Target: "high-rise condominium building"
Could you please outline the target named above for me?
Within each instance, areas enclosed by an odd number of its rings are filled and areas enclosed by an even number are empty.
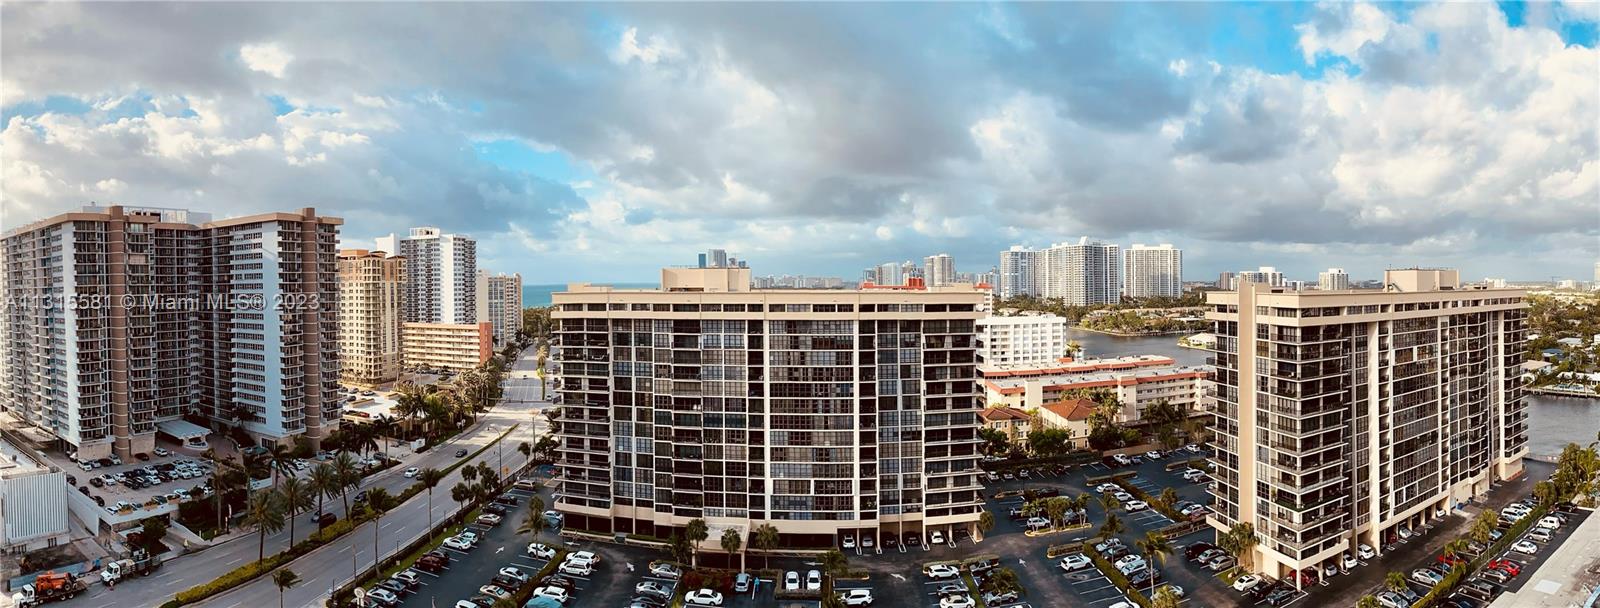
[[[1118,245],[1090,240],[1084,236],[1077,243],[1055,244],[1040,253],[1043,261],[1040,278],[1042,296],[1050,298],[1060,298],[1068,305],[1114,304],[1120,302],[1122,283],[1122,259]]]
[[[888,285],[893,286],[905,284],[905,274],[902,267],[899,263],[890,262],[882,264],[878,267],[876,276],[877,280],[876,283],[880,285]]]
[[[983,509],[977,478],[979,408],[974,328],[983,294],[969,286],[843,290],[751,290],[748,269],[668,269],[658,290],[621,290],[580,284],[553,295],[563,404],[558,422],[561,483],[555,508],[580,528],[667,537],[698,517],[711,527],[711,548],[726,528],[746,534],[757,525],[773,524],[787,546],[832,547],[836,534],[908,534],[973,526]]]
[[[193,428],[181,418],[192,413],[222,425],[237,425],[265,445],[304,435],[315,442],[334,428],[339,420],[336,260],[338,218],[317,217],[312,209],[211,221],[208,216],[175,210],[112,207],[89,207],[10,230],[3,238],[0,278],[8,301],[0,333],[0,359],[6,361],[0,383],[0,408],[51,434],[86,458],[152,452],[158,429],[175,435]]]
[[[481,269],[478,273],[476,298],[478,309],[477,318],[478,322],[490,322],[492,326],[492,336],[495,345],[501,346],[514,342],[522,323],[522,281],[520,274],[502,275],[492,275]]]
[[[1246,282],[1262,283],[1274,287],[1281,287],[1285,285],[1284,275],[1273,267],[1263,266],[1254,271],[1246,270],[1239,271],[1233,281],[1232,289]]]
[[[953,258],[947,254],[938,254],[924,258],[924,269],[926,284],[930,286],[944,286],[953,284],[957,281]]]
[[[1360,544],[1383,549],[1403,526],[1410,529],[1489,490],[1492,483],[1518,475],[1526,449],[1528,423],[1520,377],[1527,304],[1522,290],[1462,288],[1456,270],[1410,270],[1386,271],[1383,290],[1293,292],[1261,283],[1242,283],[1237,291],[1207,294],[1216,336],[1216,511],[1208,521],[1220,531],[1242,522],[1253,524],[1259,541],[1249,561],[1258,569],[1286,581],[1303,569],[1333,564]]]
[[[1346,290],[1350,288],[1349,275],[1341,268],[1330,268],[1324,272],[1319,273],[1318,280],[1318,289],[1325,291]]]
[[[1215,285],[1218,289],[1229,290],[1236,288],[1235,277],[1233,272],[1224,271],[1219,274],[1219,279]]]
[[[998,293],[1000,298],[1007,299],[1027,295],[1040,295],[1040,290],[1036,282],[1036,277],[1040,267],[1039,251],[1018,245],[1000,253]]]
[[[402,297],[404,323],[441,323],[476,324],[476,242],[468,236],[442,233],[437,227],[412,228],[408,237],[391,236],[377,238],[377,249],[406,258],[406,282]]]
[[[1148,297],[1181,297],[1183,293],[1183,251],[1170,244],[1151,245],[1135,244],[1124,253],[1124,295],[1141,298]]]
[[[1041,315],[991,316],[978,320],[979,359],[983,365],[1017,365],[1040,366],[1058,364],[1066,354],[1068,343],[1067,334],[1068,322],[1066,318],[1048,314]]]
[[[372,386],[397,379],[401,365],[401,294],[405,280],[405,259],[382,251],[351,249],[339,253],[339,347],[341,362],[340,382],[351,385]]]

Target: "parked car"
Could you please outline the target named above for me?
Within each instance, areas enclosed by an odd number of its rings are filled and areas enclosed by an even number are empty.
[[[1092,561],[1082,553],[1075,553],[1065,556],[1060,562],[1060,567],[1066,571],[1075,571],[1092,566]]]
[[[452,549],[460,551],[470,551],[473,546],[471,542],[458,536],[452,536],[443,541],[443,546]]]
[[[1210,570],[1216,572],[1220,572],[1233,567],[1236,565],[1233,557],[1227,555],[1223,555],[1214,558],[1205,565]]]
[[[503,521],[503,518],[499,515],[491,513],[486,513],[479,515],[475,520],[478,525],[492,526],[497,525]]]
[[[819,570],[812,569],[814,570],[809,570],[806,576],[806,589],[811,591],[820,590],[822,587],[822,577]]]
[[[939,608],[975,608],[976,602],[969,595],[953,595],[942,598],[939,603]]]
[[[945,538],[942,532],[938,530],[935,530],[929,533],[929,542],[933,545],[945,544]]]
[[[952,578],[960,575],[960,571],[954,566],[947,564],[934,564],[924,568],[924,573],[929,577],[935,579]]]
[[[1525,539],[1519,541],[1511,546],[1511,550],[1530,555],[1537,554],[1539,547],[1531,541]]]
[[[784,589],[788,591],[795,591],[800,589],[800,581],[798,573],[794,571],[787,571],[784,576]]]
[[[843,591],[837,594],[841,602],[847,606],[870,606],[873,602],[873,598],[869,589],[852,589]]]
[[[554,558],[556,554],[556,550],[548,546],[541,543],[530,543],[526,549],[527,553],[537,558],[548,559]]]
[[[686,604],[705,606],[721,606],[723,602],[723,595],[709,588],[703,588],[691,592],[685,595],[684,600]]]
[[[1520,563],[1510,560],[1502,559],[1492,560],[1486,564],[1486,568],[1501,570],[1514,577],[1520,573],[1522,567]]]
[[[651,563],[649,570],[650,575],[659,577],[677,580],[682,574],[682,569],[673,564],[662,562]]]
[[[735,576],[734,583],[734,591],[738,593],[748,592],[752,586],[754,576],[744,572],[740,572]]]
[[[671,589],[659,583],[651,581],[645,581],[635,585],[635,592],[641,594],[666,598],[671,596]]]
[[[498,575],[515,581],[519,584],[526,583],[529,577],[528,574],[513,566],[499,568]]]
[[[1184,555],[1185,559],[1192,561],[1196,560],[1201,554],[1218,548],[1217,546],[1208,542],[1200,541],[1188,545],[1184,547]]]
[[[1261,583],[1261,578],[1255,575],[1247,574],[1237,578],[1231,586],[1235,591],[1246,592],[1250,590]]]
[[[1364,544],[1358,546],[1357,552],[1361,560],[1370,560],[1377,556],[1373,548]]]
[[[1411,580],[1428,587],[1432,587],[1440,582],[1444,578],[1439,574],[1431,569],[1420,568],[1413,571],[1410,576]]]

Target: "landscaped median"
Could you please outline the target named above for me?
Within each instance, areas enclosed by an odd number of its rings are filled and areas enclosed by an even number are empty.
[[[1126,597],[1138,605],[1148,607],[1150,602],[1141,594],[1132,588],[1126,577],[1089,544],[1085,543],[1082,547],[1082,553],[1089,557],[1095,565]]]
[[[309,535],[306,539],[284,551],[267,557],[262,561],[250,563],[235,569],[209,582],[179,592],[174,599],[163,604],[161,608],[173,608],[198,602],[241,586],[269,573],[273,570],[338,539],[371,519],[370,511],[363,509],[352,518],[348,517]],[[447,472],[476,457],[502,440],[520,425],[514,424],[486,445],[451,467]],[[397,496],[394,503],[396,507],[428,489],[424,484],[417,481]]]
[[[1136,498],[1146,503],[1151,509],[1155,510],[1176,523],[1189,520],[1171,505],[1159,500],[1142,489],[1132,483],[1126,478],[1116,478],[1114,482]]]

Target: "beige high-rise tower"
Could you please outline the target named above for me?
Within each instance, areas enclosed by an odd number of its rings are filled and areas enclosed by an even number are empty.
[[[1259,541],[1251,561],[1258,570],[1287,581],[1294,572],[1333,563],[1361,544],[1380,549],[1403,527],[1411,529],[1488,491],[1492,483],[1518,475],[1527,449],[1527,420],[1520,377],[1527,305],[1520,289],[1464,289],[1455,270],[1388,270],[1382,290],[1295,291],[1245,280],[1236,292],[1208,293],[1216,336],[1216,511],[1208,521],[1220,531],[1242,522],[1253,524]]]
[[[173,209],[136,209],[110,205],[59,215],[11,230],[0,241],[0,281],[7,299],[0,320],[0,408],[53,435],[85,458],[150,453],[158,431],[183,432],[186,415],[209,421],[217,428],[236,425],[261,444],[284,442],[297,435],[317,440],[336,426],[339,418],[335,250],[340,219],[317,216],[312,209],[211,221],[208,215]]]
[[[553,295],[563,405],[556,435],[562,444],[557,508],[572,527],[667,537],[698,517],[709,522],[713,544],[724,528],[747,534],[762,523],[776,526],[787,546],[833,546],[838,533],[898,535],[971,528],[983,510],[978,473],[979,386],[976,371],[975,325],[985,293],[970,286],[876,288],[860,290],[750,289],[750,270],[742,268],[664,269],[661,289],[623,290],[580,284]]]
[[[348,384],[370,387],[397,379],[401,363],[401,300],[404,283],[405,259],[380,251],[350,249],[339,253],[339,339],[341,355],[341,381]]]

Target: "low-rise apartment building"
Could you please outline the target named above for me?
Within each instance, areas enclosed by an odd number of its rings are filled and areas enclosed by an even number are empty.
[[[487,322],[472,324],[431,323],[405,323],[402,327],[402,357],[405,367],[453,370],[459,371],[468,370],[488,361],[493,354],[492,325]]]
[[[986,366],[1043,366],[1059,363],[1062,357],[1067,354],[1068,341],[1067,337],[1068,319],[1048,314],[1025,314],[1014,316],[992,316],[981,319],[977,322],[978,330],[980,364]]]
[[[1032,431],[1034,426],[1033,417],[1019,409],[1007,407],[994,407],[984,409],[978,414],[983,427],[1001,432],[1014,441],[1025,439],[1028,433]]]
[[[1211,381],[1212,369],[1205,367],[1173,367],[1148,367],[1126,371],[1071,373],[1042,375],[992,377],[985,380],[986,404],[991,407],[1005,406],[1029,410],[1039,408],[1046,404],[1069,399],[1083,391],[1105,390],[1111,392],[1123,406],[1115,421],[1120,423],[1137,425],[1142,421],[1144,410],[1160,400],[1182,407],[1193,416],[1200,416],[1209,411],[1206,391]]]

